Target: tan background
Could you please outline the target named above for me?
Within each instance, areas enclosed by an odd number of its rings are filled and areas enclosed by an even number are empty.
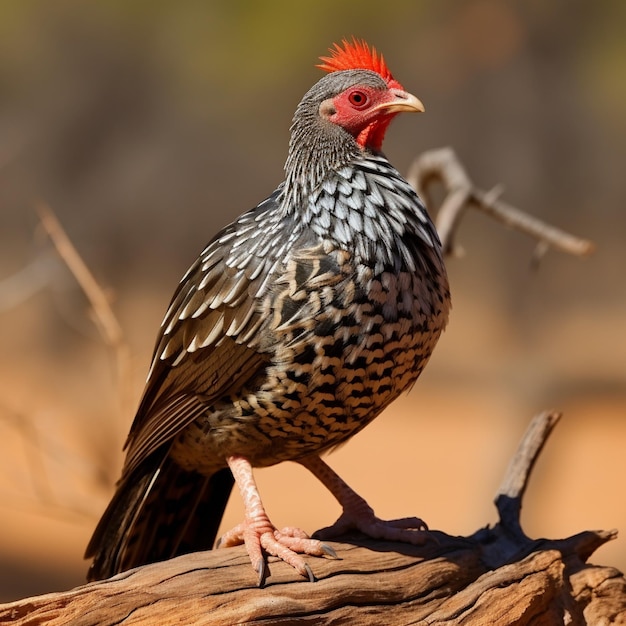
[[[513,450],[532,414],[547,407],[566,412],[539,462],[523,508],[523,524],[530,535],[558,537],[593,528],[626,528],[623,486],[626,473],[625,183],[626,93],[626,7],[623,2],[444,0],[372,2],[116,2],[9,0],[0,5],[0,601],[81,584],[86,566],[81,553],[109,497],[122,460],[120,449],[141,390],[158,325],[177,280],[217,228],[265,197],[281,179],[291,115],[302,94],[320,75],[313,64],[334,40],[356,33],[381,48],[398,80],[425,102],[428,113],[396,120],[388,135],[386,153],[405,172],[413,156],[428,148],[453,145],[479,185],[505,184],[505,200],[598,243],[597,255],[585,261],[550,252],[537,272],[529,271],[532,242],[477,215],[468,216],[459,235],[466,255],[449,263],[454,302],[450,326],[418,386],[329,461],[385,517],[419,514],[434,528],[465,535],[496,519],[491,500]],[[90,320],[84,296],[39,231],[34,206],[38,198],[50,203],[96,276],[110,291],[132,356],[128,399],[119,396],[113,360]],[[339,512],[328,493],[299,467],[289,464],[258,473],[268,511],[277,524],[299,524],[309,530],[331,523]],[[626,569],[626,544],[623,535],[593,558]],[[242,508],[235,496],[224,523],[236,523]]]

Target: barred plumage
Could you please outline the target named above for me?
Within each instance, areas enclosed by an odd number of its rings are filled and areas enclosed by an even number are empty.
[[[211,546],[233,483],[230,466],[242,491],[248,512],[265,520],[267,529],[247,548],[261,579],[265,567],[258,560],[261,548],[286,559],[303,574],[309,571],[294,551],[323,555],[327,547],[311,540],[289,537],[290,552],[261,509],[249,469],[292,459],[304,463],[332,489],[349,513],[356,496],[318,460],[318,455],[346,441],[414,383],[426,363],[447,320],[449,304],[448,285],[437,232],[417,194],[376,148],[390,119],[400,110],[420,110],[418,100],[398,88],[398,82],[364,67],[334,72],[319,81],[304,97],[295,114],[285,180],[271,196],[218,233],[183,278],[163,321],[144,395],[127,440],[128,453],[117,492],[92,538],[86,554],[94,557],[90,578],[101,578],[136,565]],[[227,543],[241,542],[248,527],[228,536]],[[354,93],[373,102],[367,111]],[[341,114],[352,105],[345,122]]]

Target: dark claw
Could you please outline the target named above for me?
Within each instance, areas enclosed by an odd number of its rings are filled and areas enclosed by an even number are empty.
[[[305,564],[305,569],[307,573],[309,580],[310,583],[316,582],[316,579],[314,575],[312,570],[308,564]]]
[[[322,543],[321,546],[322,549],[327,556],[329,556],[334,559],[338,559],[339,558],[337,555],[336,551],[329,545],[325,543]]]
[[[258,577],[257,582],[257,586],[261,589],[264,585],[267,573],[267,567],[264,558],[260,563],[257,571]]]

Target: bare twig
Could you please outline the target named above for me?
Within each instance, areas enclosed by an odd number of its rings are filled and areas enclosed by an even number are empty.
[[[517,450],[508,467],[503,480],[496,496],[495,502],[502,526],[515,533],[522,533],[520,521],[520,516],[522,501],[533,467],[551,432],[561,417],[561,413],[550,411],[545,411],[535,417],[527,429]]]
[[[122,329],[111,307],[105,291],[100,286],[74,246],[50,207],[45,202],[39,202],[37,208],[42,225],[50,238],[57,252],[77,281],[90,303],[94,316],[94,320],[102,338],[113,351],[116,361],[116,372],[118,379],[119,398],[121,406],[120,414],[126,414],[129,405],[130,391],[130,355],[128,347],[125,341]]]
[[[592,553],[603,544],[616,538],[618,531],[585,531],[576,535],[562,539],[533,539],[527,536],[522,529],[520,518],[523,497],[536,461],[551,433],[561,417],[560,413],[553,411],[545,411],[535,417],[528,427],[507,469],[495,500],[500,520],[495,526],[481,529],[472,536],[483,543],[482,558],[485,563],[494,568],[499,567],[502,563],[521,559],[534,552],[549,549],[559,550],[564,557],[575,556],[579,563],[585,563]]]
[[[408,180],[422,197],[428,198],[427,187],[434,180],[440,180],[448,192],[437,214],[436,223],[446,254],[454,254],[454,238],[462,213],[470,206],[475,207],[509,227],[520,231],[536,239],[541,243],[576,256],[586,256],[594,252],[594,245],[591,241],[582,239],[546,223],[500,200],[501,188],[499,187],[487,192],[479,189],[474,185],[452,149],[444,148],[424,153],[415,159],[409,171]]]
[[[51,208],[47,204],[40,202],[37,207],[38,213],[42,224],[54,245],[57,252],[74,276],[91,304],[97,324],[102,336],[109,345],[116,346],[123,343],[123,332],[113,312],[107,297],[103,290],[99,285],[73,245]]]
[[[116,396],[121,408],[114,414],[119,416],[127,413],[130,396],[130,353],[121,328],[106,295],[82,259],[49,206],[40,201],[37,207],[42,226],[52,242],[56,253],[72,274],[87,298],[97,330],[104,343],[112,352],[114,359],[114,370],[118,392]],[[79,504],[62,502],[55,496],[54,481],[50,478],[47,460],[61,457],[64,469],[73,460],[79,459],[69,448],[58,452],[53,441],[38,429],[35,420],[25,411],[16,411],[0,405],[0,415],[6,415],[7,422],[14,427],[23,445],[27,471],[33,486],[34,498],[0,497],[0,502],[11,502],[11,508],[19,507],[31,511],[43,511],[52,516],[61,516],[73,519],[86,516],[92,517],[93,513],[83,508],[81,499]],[[51,277],[51,260],[41,255],[27,267],[0,284],[0,304],[17,305],[40,288],[46,285]],[[58,262],[53,270],[58,271]],[[109,474],[99,471],[99,475]]]

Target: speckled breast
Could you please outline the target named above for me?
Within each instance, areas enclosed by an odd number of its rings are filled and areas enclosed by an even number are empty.
[[[271,352],[271,361],[261,375],[235,395],[207,407],[207,414],[182,432],[175,447],[184,452],[183,464],[200,471],[214,470],[215,460],[233,454],[245,455],[254,466],[264,466],[324,451],[343,442],[370,422],[391,402],[414,383],[429,358],[447,319],[447,283],[435,280],[428,272],[386,272],[376,275],[366,266],[354,266],[349,254],[340,250],[324,250],[323,246],[294,254],[264,301],[265,324],[259,334],[265,338],[263,349]]]
[[[406,272],[374,274],[367,266],[354,266],[349,254],[339,250],[328,251],[317,248],[303,251],[291,258],[284,273],[273,287],[272,297],[267,299],[266,322],[263,332],[273,347],[271,363],[258,389],[248,391],[239,398],[232,398],[234,409],[221,414],[232,425],[230,435],[226,434],[221,450],[231,449],[248,456],[255,465],[266,465],[323,451],[343,442],[371,421],[392,401],[414,383],[427,361],[444,326],[447,315],[446,298],[433,287],[431,276]]]

